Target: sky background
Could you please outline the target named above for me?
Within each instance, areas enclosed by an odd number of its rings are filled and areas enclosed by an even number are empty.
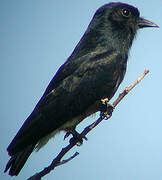
[[[64,133],[60,133],[56,138],[51,139],[49,143],[37,153],[33,152],[18,177],[12,178],[3,172],[6,164],[9,159],[6,149],[9,144],[25,120],[32,111],[42,95],[49,82],[56,72],[59,67],[70,55],[86,29],[97,8],[111,1],[99,0],[87,0],[81,1],[71,0],[67,1],[59,0],[16,0],[12,1],[6,0],[0,0],[0,106],[1,121],[0,132],[0,180],[7,180],[14,179],[19,180],[26,179],[46,167],[64,146],[68,144],[68,140],[63,141]],[[130,93],[116,108],[110,121],[103,121],[97,128],[87,135],[88,141],[84,142],[83,146],[75,148],[69,152],[66,158],[70,157],[74,152],[78,151],[81,154],[73,160],[62,166],[58,167],[43,179],[69,180],[74,179],[80,180],[84,179],[103,180],[107,179],[114,180],[150,180],[154,179],[158,180],[162,180],[162,115],[161,111],[162,89],[161,77],[162,57],[162,29],[157,29],[150,28],[140,30],[130,52],[127,72],[124,80],[114,98],[127,86],[131,84],[147,67],[151,71],[140,84],[133,89]],[[142,16],[154,22],[162,27],[162,1],[144,0],[135,0],[133,1],[122,1],[133,5],[139,8]],[[78,130],[79,132],[87,125],[99,117],[97,115],[89,118],[79,125]]]

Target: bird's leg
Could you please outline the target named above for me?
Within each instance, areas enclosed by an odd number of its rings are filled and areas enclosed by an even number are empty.
[[[107,103],[109,102],[109,99],[107,98],[103,98],[105,99],[101,99],[99,106],[100,114],[100,116],[106,120],[110,118],[112,115],[112,111],[113,113],[114,108],[111,104]]]
[[[79,134],[75,129],[69,131],[65,134],[64,139],[66,139],[70,134],[74,137],[71,139],[70,138],[70,143],[74,143],[78,146],[81,146],[83,143],[83,139],[88,140],[84,135],[84,137]]]

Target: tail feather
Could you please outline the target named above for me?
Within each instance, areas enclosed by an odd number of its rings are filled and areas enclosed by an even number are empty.
[[[7,164],[5,169],[4,172],[7,172],[9,169],[9,175],[13,176],[17,176],[23,167],[28,158],[34,149],[35,148],[35,144],[31,144],[33,145],[30,145],[26,148],[23,150],[12,156],[11,157]]]

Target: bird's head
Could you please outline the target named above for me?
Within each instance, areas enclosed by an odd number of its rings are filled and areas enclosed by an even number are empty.
[[[108,7],[108,11],[107,17],[108,15],[108,19],[112,24],[113,25],[117,27],[115,28],[122,29],[130,29],[135,31],[139,29],[139,28],[150,27],[159,27],[154,23],[152,22],[140,17],[140,13],[138,9],[130,5],[122,3],[109,3],[109,4],[102,7],[104,9],[105,7],[105,11]]]
[[[94,30],[100,32],[100,34],[103,34],[103,37],[107,37],[112,42],[114,42],[114,45],[117,45],[115,41],[116,38],[119,42],[119,39],[122,43],[127,42],[128,48],[128,50],[131,45],[133,40],[136,33],[138,29],[148,27],[158,27],[156,24],[141,17],[138,9],[130,5],[123,3],[118,2],[116,3],[110,3],[103,6],[98,9],[95,14],[90,25],[89,30]]]
[[[146,27],[158,27],[156,24],[141,17],[138,9],[130,5],[124,3],[116,2],[117,3],[112,3],[106,4],[99,8],[94,15],[93,18],[80,42],[78,44],[74,51],[74,52],[78,51],[78,53],[72,53],[78,56],[83,56],[81,55],[86,54],[91,51],[100,51],[104,49],[115,49],[119,51],[124,54],[127,54],[132,44],[134,38],[138,29]]]

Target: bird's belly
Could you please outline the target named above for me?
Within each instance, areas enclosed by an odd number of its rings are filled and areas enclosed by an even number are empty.
[[[62,125],[62,126],[55,130],[51,133],[39,140],[36,146],[36,151],[39,151],[49,140],[50,139],[55,136],[58,132],[63,131],[67,131],[75,129],[76,126],[83,120],[87,117],[97,112],[97,102],[95,103],[87,109],[84,113],[73,118]]]
[[[68,131],[74,129],[75,129],[76,125],[83,120],[83,118],[80,114],[80,116],[78,116],[69,121],[64,124],[59,128],[55,130],[51,133],[39,140],[36,146],[36,151],[39,151],[42,147],[48,143],[48,141],[58,133],[61,131]]]
[[[61,126],[60,130],[68,131],[74,129],[76,126],[77,125],[83,120],[83,118],[81,114],[80,116],[78,116],[74,118],[69,121],[68,121],[64,124]]]

